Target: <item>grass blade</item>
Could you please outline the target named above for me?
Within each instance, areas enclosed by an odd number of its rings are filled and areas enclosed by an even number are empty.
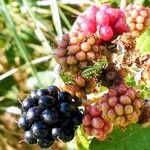
[[[63,33],[62,31],[61,22],[59,14],[59,9],[58,8],[57,1],[56,0],[52,0],[51,4],[50,5],[52,13],[53,22],[58,36],[61,37]]]
[[[71,28],[71,25],[69,21],[65,15],[59,7],[59,12],[61,17],[70,31]]]
[[[36,16],[31,9],[29,2],[26,0],[22,0],[23,2],[23,3],[27,9],[29,14],[30,15],[32,19],[35,24],[36,28],[34,29],[35,33],[40,41],[41,41],[42,45],[44,46],[47,51],[52,52],[52,49],[50,45],[49,44],[49,43],[43,33],[40,27],[41,22],[38,20]]]
[[[42,85],[36,73],[36,69],[34,67],[30,62],[29,58],[28,57],[28,53],[25,46],[23,42],[19,37],[17,34],[14,23],[10,15],[4,0],[0,0],[0,7],[2,12],[3,18],[4,16],[5,21],[7,24],[9,30],[15,41],[16,45],[22,56],[25,61],[26,62],[28,63],[31,69],[31,72],[34,77],[35,75],[35,77],[37,80],[40,87]]]

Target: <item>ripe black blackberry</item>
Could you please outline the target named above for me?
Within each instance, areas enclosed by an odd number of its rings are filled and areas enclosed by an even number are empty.
[[[78,110],[78,105],[81,101],[76,97],[72,97],[69,93],[65,91],[60,91],[59,87],[53,86],[49,86],[48,89],[43,89],[35,90],[31,91],[31,93],[29,97],[25,99],[22,103],[22,114],[19,119],[18,122],[18,126],[25,131],[24,140],[29,144],[34,144],[38,143],[41,148],[48,148],[53,145],[54,141],[56,140],[60,140],[66,142],[71,141],[74,137],[75,131],[80,124],[82,123],[82,119],[83,115],[79,109]]]

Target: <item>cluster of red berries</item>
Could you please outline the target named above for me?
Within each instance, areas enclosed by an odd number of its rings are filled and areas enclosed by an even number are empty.
[[[103,49],[99,46],[96,44],[97,40],[97,37],[93,35],[86,35],[85,33],[71,32],[68,34],[64,35],[60,41],[58,43],[58,47],[56,51],[55,52],[55,56],[56,60],[63,68],[73,72],[73,73],[78,72],[86,66],[87,66],[94,63],[94,61],[98,60],[102,57]]]
[[[100,102],[99,101],[99,106],[101,109],[103,113],[103,117],[112,122],[116,125],[123,127],[125,127],[130,124],[132,123],[136,123],[138,120],[141,110],[142,104],[143,104],[138,92],[135,91],[132,87],[128,86],[123,83],[119,84],[110,88],[109,89],[108,93],[103,95]]]
[[[123,12],[119,9],[112,8],[111,5],[106,3],[106,4],[101,5],[100,7],[94,6],[92,6],[89,8],[78,17],[73,27],[73,30],[76,30],[80,32],[89,33],[97,33],[99,36],[100,41],[105,41],[103,42],[111,41],[115,35],[117,35],[122,34],[122,33],[127,31],[128,29],[126,22],[125,16]]]
[[[86,98],[86,95],[91,93],[95,91],[96,91],[96,79],[94,78],[87,79],[82,77],[83,76],[78,76],[75,78],[75,82],[76,83],[72,84],[65,85],[63,89],[66,91],[68,91],[70,94],[79,98]]]
[[[141,32],[142,33],[150,24],[150,8],[145,8],[147,7],[142,6],[142,4],[138,3],[136,4],[130,4],[127,6],[126,13],[126,20],[128,24],[130,29],[133,36],[139,36]]]
[[[106,120],[102,117],[102,113],[99,108],[95,105],[95,106],[88,105],[86,106],[85,107],[85,112],[84,116],[82,120],[83,125],[83,129],[89,136],[93,136],[97,138],[98,140],[102,141],[106,139],[107,138],[107,134],[111,132],[113,129],[113,124],[110,122]]]

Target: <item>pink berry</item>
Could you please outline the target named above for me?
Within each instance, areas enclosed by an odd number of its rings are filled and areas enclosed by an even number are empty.
[[[94,117],[99,116],[100,116],[101,112],[100,111],[96,106],[92,106],[90,110],[90,116]]]
[[[93,129],[90,125],[89,127],[84,126],[83,128],[84,132],[86,132],[88,135],[92,136],[92,133]]]
[[[111,27],[112,26],[105,26],[101,27],[100,31],[101,37],[104,41],[108,41],[112,40],[112,39],[114,35],[113,31]]]
[[[127,28],[127,25],[125,19],[121,18],[120,19],[119,18],[114,26],[114,30],[115,32],[120,34],[124,32],[126,32]]]
[[[102,12],[106,12],[108,8],[111,8],[111,5],[108,3],[106,3],[102,5],[100,9]]]
[[[90,126],[91,124],[91,122],[92,120],[90,115],[85,115],[82,120],[83,125],[86,126]]]
[[[97,129],[99,129],[103,127],[104,125],[104,124],[103,120],[99,117],[96,117],[92,118],[92,126]]]
[[[81,15],[82,16],[78,16],[76,20],[77,24],[81,25],[86,19],[85,16]]]
[[[96,18],[96,14],[99,9],[97,6],[94,5],[90,7],[82,14],[85,14],[86,18],[90,18],[91,19]]]
[[[119,14],[117,10],[113,8],[108,8],[107,13],[109,15],[110,21],[111,24],[115,23],[118,18]]]
[[[118,9],[117,9],[119,16],[119,18],[125,19],[125,14],[122,10]]]
[[[93,132],[92,130],[94,136],[98,137],[102,137],[104,134],[104,133],[103,129],[99,129],[93,128]]]
[[[92,107],[91,105],[86,105],[85,108],[85,114],[89,114]]]
[[[81,30],[85,33],[95,33],[96,31],[96,21],[93,19],[86,19],[81,25]]]
[[[108,25],[109,25],[110,22],[109,15],[108,15],[105,13],[103,13],[99,10],[96,15],[96,20],[97,24],[101,26]]]

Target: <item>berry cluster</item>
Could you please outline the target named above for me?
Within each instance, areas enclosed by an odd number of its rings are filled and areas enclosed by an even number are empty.
[[[103,50],[100,46],[96,45],[97,39],[97,37],[93,35],[87,35],[83,33],[71,32],[68,34],[64,35],[58,44],[58,48],[55,52],[55,57],[57,62],[65,69],[70,72],[72,71],[74,73],[78,72],[84,68],[86,66],[94,63],[93,61],[99,60],[102,56]]]
[[[138,3],[136,4],[130,4],[127,6],[126,13],[126,20],[128,24],[130,29],[133,36],[135,36],[135,37],[140,35],[140,33],[142,33],[150,24],[150,9],[148,8],[143,7],[145,6],[141,6],[143,5]]]
[[[102,141],[106,139],[107,138],[107,134],[111,132],[113,129],[113,124],[110,122],[102,118],[102,112],[98,108],[95,104],[95,106],[88,105],[86,106],[85,107],[85,114],[82,120],[83,126],[84,131],[90,136],[94,136],[95,137],[99,140]]]
[[[77,76],[75,79],[75,83],[73,84],[69,84],[64,86],[64,90],[70,93],[70,94],[79,98],[86,98],[86,95],[91,93],[95,91],[96,91],[96,79],[94,78],[87,79],[82,77],[83,76]]]
[[[105,42],[110,41],[112,40],[115,35],[117,35],[122,34],[122,33],[127,31],[128,29],[126,22],[125,16],[123,12],[119,9],[112,8],[111,5],[106,3],[100,6],[102,7],[92,6],[89,8],[78,17],[73,27],[73,30],[75,30],[86,33],[98,33],[99,37],[100,40]]]
[[[60,140],[64,142],[66,142],[71,141],[74,137],[75,130],[76,130],[78,126],[82,123],[82,119],[83,115],[80,111],[77,106],[78,100],[77,98],[73,98],[69,93],[64,91],[60,91],[56,86],[49,86],[48,89],[43,89],[35,90],[31,91],[31,95],[22,102],[22,114],[18,122],[19,127],[25,131],[25,133],[24,138],[26,142],[30,144],[34,144],[38,143],[41,148],[48,148],[53,145],[54,141],[56,140]]]
[[[99,105],[103,113],[103,117],[112,122],[116,125],[118,125],[122,127],[126,127],[128,124],[137,122],[140,114],[142,105],[142,101],[138,93],[132,88],[122,83],[118,85],[110,88],[108,93],[103,95],[102,98],[102,99],[99,103]]]

